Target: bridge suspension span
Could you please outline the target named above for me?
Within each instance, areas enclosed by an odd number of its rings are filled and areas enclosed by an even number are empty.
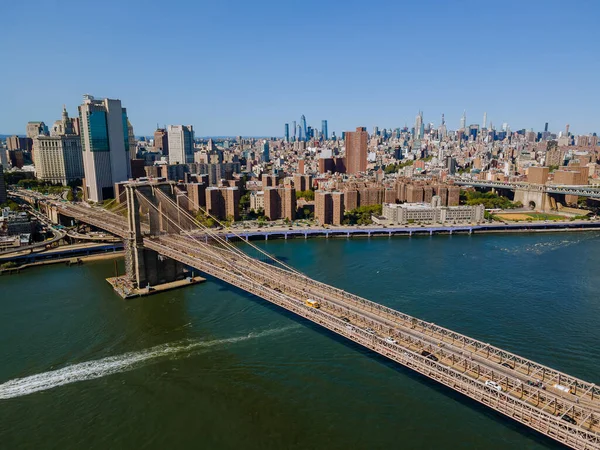
[[[231,231],[226,236],[191,215],[188,209],[197,210],[216,221],[207,210],[198,205],[186,206],[182,194],[173,183],[132,183],[126,186],[127,206],[115,208],[114,212],[62,202],[56,204],[61,213],[118,235],[128,242],[202,272],[271,302],[461,393],[559,442],[576,449],[600,449],[600,388],[594,384],[441,326],[408,315],[313,279]]]

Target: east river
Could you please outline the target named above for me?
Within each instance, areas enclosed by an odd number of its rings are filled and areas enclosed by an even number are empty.
[[[0,278],[0,449],[390,449],[523,449],[562,448],[558,444],[448,389],[253,296],[210,278],[205,284],[125,302],[115,295],[105,279],[114,273],[112,260],[71,267],[47,266]],[[600,234],[594,232],[358,239],[268,241],[259,245],[308,275],[399,310],[499,346],[589,381],[600,384]]]

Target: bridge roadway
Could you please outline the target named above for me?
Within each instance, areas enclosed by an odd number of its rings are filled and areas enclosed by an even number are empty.
[[[600,199],[600,189],[595,185],[568,185],[546,184],[534,184],[526,182],[506,182],[479,180],[471,180],[455,179],[453,184],[463,186],[487,187],[491,188],[515,190],[515,189],[528,190],[534,190],[547,193],[555,194],[574,195],[596,199]]]
[[[514,354],[431,323],[415,318],[309,278],[303,275],[262,262],[234,250],[216,247],[189,236],[172,234],[143,238],[145,246],[232,285],[276,304],[443,384],[568,446],[579,449],[600,449],[600,389],[592,384]],[[124,237],[129,235],[124,217],[96,209],[60,203],[61,213]],[[321,308],[317,309],[307,306],[304,301],[309,298],[319,301]],[[502,387],[502,391],[485,386],[487,380],[493,381]],[[569,393],[553,388],[554,384],[569,387]],[[543,383],[545,389],[527,383]],[[423,350],[436,358],[422,355]],[[577,423],[565,420],[566,416]]]

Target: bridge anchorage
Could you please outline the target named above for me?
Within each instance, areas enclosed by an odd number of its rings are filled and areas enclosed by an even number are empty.
[[[144,244],[144,239],[155,237],[163,234],[176,233],[177,214],[172,218],[172,208],[165,208],[165,200],[170,197],[176,202],[175,184],[166,182],[152,183],[142,183],[130,182],[125,185],[126,210],[128,230],[124,237],[125,261],[125,274],[111,278],[107,280],[118,294],[124,298],[129,298],[146,295],[193,284],[204,281],[201,277],[194,276],[186,265],[179,261],[170,258],[154,250],[147,248]]]
[[[226,232],[228,237],[196,220],[189,214],[189,210],[200,210],[209,217],[211,211],[204,211],[197,205],[189,205],[187,198],[173,183],[131,182],[126,189],[127,219],[122,215],[95,207],[91,208],[72,203],[55,202],[59,213],[110,232],[128,241],[128,276],[134,284],[184,277],[183,268],[190,267],[279,306],[448,387],[534,430],[571,448],[585,450],[600,450],[600,386],[444,327],[411,316],[310,278],[236,235],[234,230]],[[177,261],[180,265],[167,267],[167,260]]]

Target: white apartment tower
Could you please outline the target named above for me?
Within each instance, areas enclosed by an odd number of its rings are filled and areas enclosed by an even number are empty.
[[[194,162],[194,133],[193,126],[177,125],[169,125],[167,130],[169,154],[169,164],[185,164]]]
[[[84,186],[84,198],[96,202],[100,202],[109,198],[114,198],[114,183],[128,180],[131,176],[131,170],[129,150],[128,123],[126,109],[121,107],[121,101],[116,99],[108,99],[96,100],[92,95],[84,95],[84,100],[79,109],[85,179]]]

